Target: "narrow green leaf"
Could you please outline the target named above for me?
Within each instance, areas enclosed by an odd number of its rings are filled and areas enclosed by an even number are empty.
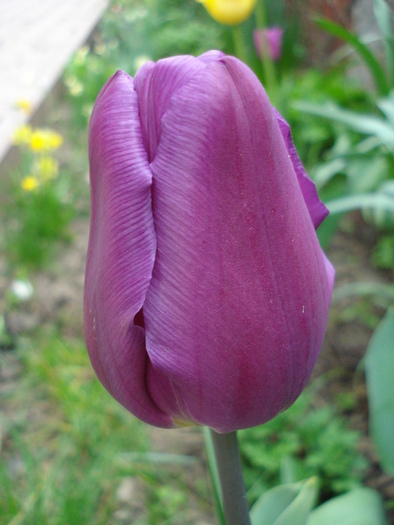
[[[332,120],[344,124],[349,127],[358,132],[366,135],[375,136],[381,139],[381,141],[389,146],[394,147],[394,128],[382,118],[371,115],[360,114],[355,112],[343,109],[332,103],[328,103],[321,105],[311,103],[303,101],[298,101],[293,104],[294,108],[300,111]]]
[[[346,298],[353,296],[378,296],[394,303],[394,285],[389,285],[377,282],[356,282],[354,283],[349,283],[335,289],[332,298],[333,303],[336,303]]]
[[[292,484],[281,485],[272,489],[259,498],[259,499],[252,508],[250,513],[252,525],[305,525],[308,516],[316,501],[318,489],[317,477],[313,477],[306,481]]]
[[[377,193],[371,193],[369,194],[354,195],[336,199],[325,203],[331,214],[337,214],[352,211],[357,209],[372,208],[384,209],[390,212],[394,213],[394,199],[386,195]]]
[[[378,100],[377,104],[380,110],[385,114],[387,118],[391,123],[394,127],[394,93],[390,93],[392,94],[388,97]]]
[[[213,492],[215,504],[218,520],[220,525],[226,525],[226,521],[223,509],[222,502],[222,493],[220,480],[212,438],[210,431],[208,427],[203,427],[203,432],[204,436],[205,446],[207,457],[208,468],[212,483],[213,488]]]
[[[390,78],[390,85],[394,86],[394,44],[392,28],[393,19],[393,15],[388,3],[384,0],[374,0],[374,12],[383,40],[384,49],[387,72]]]
[[[389,86],[383,69],[372,53],[365,44],[364,45],[358,37],[343,27],[325,18],[318,18],[314,20],[320,27],[334,36],[343,40],[354,47],[367,66],[375,82],[379,95],[386,96],[389,92]]]
[[[367,488],[359,488],[341,496],[335,497],[312,511],[305,525],[387,525],[382,502],[380,495],[374,490]]]
[[[194,456],[190,456],[181,454],[164,453],[156,452],[145,452],[141,453],[135,452],[128,452],[120,454],[120,459],[132,463],[161,464],[176,465],[180,465],[185,466],[190,465],[196,463],[196,459]]]
[[[380,458],[383,467],[389,474],[394,475],[394,448],[393,444],[394,430],[394,352],[393,348],[394,334],[394,306],[387,313],[376,329],[367,348],[366,363],[366,377],[370,419],[369,420],[370,432]]]
[[[300,492],[294,500],[284,511],[275,522],[275,525],[306,525],[306,522],[309,515],[316,503],[318,492],[318,485],[317,478],[313,477],[306,481],[301,488]]]
[[[328,162],[320,165],[314,170],[313,175],[313,180],[317,188],[320,189],[324,186],[334,177],[339,173],[343,172],[347,164],[345,160],[337,157]]]

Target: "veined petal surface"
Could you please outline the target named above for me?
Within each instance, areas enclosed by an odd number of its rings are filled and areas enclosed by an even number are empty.
[[[156,242],[152,216],[151,193],[152,176],[142,138],[137,95],[134,89],[134,80],[125,73],[118,71],[104,86],[96,102],[89,125],[89,154],[91,185],[91,226],[86,271],[84,302],[85,337],[91,361],[100,380],[115,398],[138,417],[149,423],[164,427],[172,426],[172,419],[160,410],[150,398],[145,379],[148,359],[145,349],[144,329],[134,323],[134,318],[142,308],[151,277],[155,258]]]
[[[318,356],[325,331],[332,288],[332,280],[318,241],[303,192],[275,113],[261,85],[252,72],[235,58],[218,56],[217,60],[204,60],[206,67],[193,75],[172,96],[162,117],[160,137],[151,167],[153,178],[153,214],[157,244],[156,261],[144,304],[147,351],[150,357],[146,376],[150,394],[156,405],[175,419],[205,424],[222,433],[263,423],[294,402],[308,379]]]

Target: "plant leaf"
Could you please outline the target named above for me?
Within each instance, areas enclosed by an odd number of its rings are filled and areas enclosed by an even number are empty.
[[[325,203],[331,214],[342,213],[365,208],[374,208],[383,209],[388,211],[394,213],[394,199],[386,195],[379,193],[371,193],[367,194],[364,194],[342,197]]]
[[[334,290],[332,300],[334,304],[348,297],[355,296],[363,297],[367,296],[378,296],[383,298],[386,300],[394,303],[394,285],[389,285],[378,282],[355,282],[346,284]]]
[[[392,93],[389,97],[378,100],[377,104],[380,110],[385,114],[387,118],[391,123],[394,127],[394,93]]]
[[[323,105],[314,104],[304,101],[297,101],[292,105],[296,109],[314,115],[329,119],[337,122],[342,123],[360,133],[367,135],[379,137],[383,142],[389,146],[394,147],[394,128],[387,122],[383,119],[372,115],[366,115],[343,109],[332,103],[327,103]]]
[[[388,4],[385,0],[374,0],[374,12],[383,40],[384,49],[387,71],[391,81],[390,84],[392,88],[394,82],[394,44],[392,28],[392,23],[393,19],[392,12]]]
[[[313,510],[307,520],[306,525],[386,525],[387,523],[384,514],[383,506],[380,495],[374,490],[367,488],[355,489],[348,493],[334,498]]]
[[[318,489],[317,477],[313,477],[306,481],[293,484],[287,484],[278,486],[270,490],[261,496],[252,508],[250,513],[252,525],[305,525],[307,518],[316,501]]]
[[[394,428],[394,353],[393,349],[394,333],[394,307],[391,307],[376,329],[367,348],[366,363],[366,379],[370,418],[369,423],[371,435],[380,457],[381,463],[385,471],[392,475],[394,474],[394,448],[393,444]]]
[[[320,27],[334,36],[343,40],[354,47],[367,66],[375,82],[379,95],[386,96],[389,92],[389,86],[383,69],[372,53],[365,44],[364,45],[358,37],[343,27],[325,18],[316,18],[315,21]]]

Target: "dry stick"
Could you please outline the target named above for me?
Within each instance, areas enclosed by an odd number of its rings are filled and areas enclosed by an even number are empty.
[[[242,472],[237,439],[236,432],[221,434],[217,433],[211,429],[211,432],[222,489],[223,508],[227,523],[227,525],[250,525],[250,520],[248,506]]]

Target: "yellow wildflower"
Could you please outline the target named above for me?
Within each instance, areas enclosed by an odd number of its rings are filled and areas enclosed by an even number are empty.
[[[43,151],[54,150],[61,146],[63,140],[62,136],[53,131],[48,129],[44,129],[36,128],[31,135],[30,146],[31,151]]]
[[[228,25],[236,25],[245,21],[252,13],[258,0],[196,0],[201,3],[202,3],[209,13],[217,22]]]
[[[31,126],[25,125],[17,129],[13,137],[13,143],[16,145],[25,145],[30,143],[32,135],[32,130]]]
[[[28,115],[32,112],[33,106],[31,102],[29,100],[25,99],[19,99],[15,104],[17,108],[21,110]]]
[[[28,176],[23,179],[21,183],[22,189],[28,192],[35,190],[38,187],[39,183],[36,177],[30,176]]]
[[[59,168],[58,161],[52,157],[48,155],[44,155],[39,157],[35,163],[34,170],[40,178],[44,181],[54,178],[58,175]]]

